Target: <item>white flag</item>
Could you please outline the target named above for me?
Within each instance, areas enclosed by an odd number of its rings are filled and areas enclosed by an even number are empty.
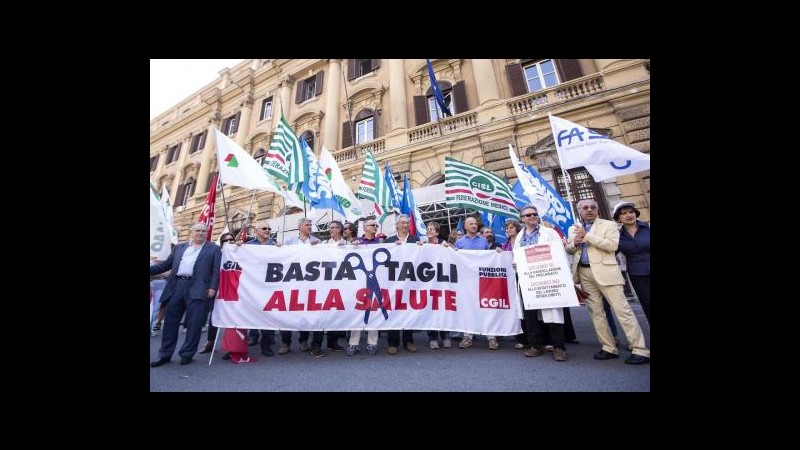
[[[150,181],[150,257],[154,256],[159,260],[166,260],[171,252],[169,231],[167,228],[167,219],[155,186]]]
[[[161,203],[164,210],[165,215],[170,232],[171,243],[176,245],[179,243],[179,239],[177,231],[174,226],[174,214],[166,184],[162,186]]]
[[[569,121],[550,115],[550,119],[553,136],[563,169],[569,169],[582,166],[586,168],[596,181],[601,181],[618,176],[630,174],[650,169],[650,155],[635,150],[610,138]]]
[[[337,198],[345,213],[346,219],[351,222],[355,222],[362,217],[361,204],[345,181],[337,163],[332,155],[326,147],[322,147],[318,162],[321,169],[329,178],[333,193]]]
[[[512,164],[518,179],[525,193],[528,197],[532,204],[543,217],[550,207],[546,192],[546,188],[526,170],[514,151],[509,142],[509,151]]]
[[[216,142],[216,147],[220,177],[221,182],[229,185],[240,186],[247,188],[265,190],[279,193],[274,183],[271,182],[263,168],[258,163],[255,159],[244,150],[234,141],[216,129],[214,131]]]

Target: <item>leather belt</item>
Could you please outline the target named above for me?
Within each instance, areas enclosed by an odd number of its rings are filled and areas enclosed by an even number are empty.
[[[191,280],[192,278],[192,276],[182,275],[177,275],[175,276],[179,279],[186,280]]]
[[[582,267],[586,268],[590,268],[590,264],[587,264],[579,263],[579,266]]]

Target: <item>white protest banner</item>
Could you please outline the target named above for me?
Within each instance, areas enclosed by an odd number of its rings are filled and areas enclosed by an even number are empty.
[[[437,245],[388,244],[337,247],[296,245],[274,246],[245,245],[224,247],[219,289],[211,323],[218,327],[295,330],[413,329],[418,330],[448,330],[479,334],[509,336],[520,333],[521,308],[515,296],[516,284],[512,266],[512,256],[507,252],[469,250],[456,251]]]
[[[516,264],[519,284],[525,309],[541,309],[563,307],[579,306],[569,265],[561,241],[551,240],[550,242],[515,248],[514,253],[514,260]]]

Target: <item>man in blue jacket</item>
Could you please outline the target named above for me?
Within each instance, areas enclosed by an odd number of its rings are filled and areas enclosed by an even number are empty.
[[[207,299],[216,295],[219,284],[219,277],[221,261],[221,251],[218,245],[206,241],[207,227],[202,223],[196,223],[191,228],[189,241],[177,245],[166,260],[150,267],[150,276],[172,269],[161,298],[162,303],[167,302],[159,359],[150,363],[151,367],[158,367],[169,362],[177,345],[180,321],[185,311],[187,333],[183,344],[179,351],[181,365],[189,364],[197,350],[207,312]]]

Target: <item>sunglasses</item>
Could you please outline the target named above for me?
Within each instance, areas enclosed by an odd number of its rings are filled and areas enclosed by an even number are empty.
[[[372,227],[373,226],[377,226],[377,224],[367,224],[364,226],[368,226]]]
[[[227,238],[229,239],[224,239],[221,241],[226,242],[234,242],[236,241],[232,238]]]
[[[259,229],[262,229],[260,230],[271,231],[271,228],[267,227],[263,227]]]
[[[592,206],[584,206],[580,208],[583,210],[596,210],[598,207],[594,205],[590,205]]]
[[[526,214],[522,214],[521,216],[524,217],[538,217],[538,213],[530,213]]]

